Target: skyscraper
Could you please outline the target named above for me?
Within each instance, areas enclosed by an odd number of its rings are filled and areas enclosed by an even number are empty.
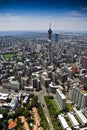
[[[58,34],[55,34],[55,43],[59,42],[58,41]]]

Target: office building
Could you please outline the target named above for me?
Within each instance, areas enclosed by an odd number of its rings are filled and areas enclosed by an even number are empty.
[[[55,34],[55,42],[58,43],[58,34]]]
[[[82,56],[81,59],[81,64],[82,68],[83,68],[87,69],[87,57],[86,56]]]
[[[33,88],[39,89],[40,87],[41,89],[41,83],[39,79],[37,78],[33,78],[32,80],[32,84]]]

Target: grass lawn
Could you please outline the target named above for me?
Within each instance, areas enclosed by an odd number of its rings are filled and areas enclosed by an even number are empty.
[[[56,110],[57,113],[60,113],[60,109],[58,105],[54,99],[50,99],[51,102]]]
[[[3,56],[5,59],[9,59],[14,57],[16,54],[14,53],[11,53],[7,54],[3,54]]]
[[[73,106],[71,104],[67,103],[66,104],[66,111],[68,112],[73,111]]]
[[[57,118],[58,114],[60,113],[60,109],[59,109],[57,104],[55,100],[54,101],[54,97],[53,100],[50,96],[46,96],[44,97],[47,105],[47,109],[48,108],[51,119],[53,126],[55,130],[62,130],[60,123]]]

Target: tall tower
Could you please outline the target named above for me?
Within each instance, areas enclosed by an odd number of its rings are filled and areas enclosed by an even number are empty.
[[[49,48],[49,61],[51,65],[52,62],[52,58],[51,45],[52,35],[51,24],[49,25],[48,36]]]
[[[51,40],[52,38],[52,33],[51,26],[51,22],[49,25],[48,35],[48,39]]]

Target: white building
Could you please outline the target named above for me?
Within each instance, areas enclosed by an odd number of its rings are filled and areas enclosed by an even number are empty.
[[[11,84],[11,89],[14,90],[19,90],[19,82],[17,81],[12,81],[10,82]]]
[[[64,94],[63,94],[61,90],[57,89],[56,92],[56,98],[59,106],[61,110],[64,110],[66,106],[66,98]]]
[[[56,89],[60,88],[59,87],[58,85],[55,85],[51,82],[49,85],[50,90],[52,93],[56,93]]]
[[[29,82],[29,78],[27,77],[23,77],[22,79],[21,77],[21,82],[23,86],[27,86]]]
[[[75,130],[79,130],[79,125],[78,121],[77,121],[72,113],[67,113],[68,116],[71,122],[71,123]]]
[[[26,95],[23,101],[23,105],[26,105],[28,103],[29,97],[27,96]]]
[[[83,91],[76,87],[73,87],[72,92],[72,102],[78,106],[79,108],[83,109],[83,108],[87,107],[87,93],[84,91]]]
[[[33,86],[24,86],[24,90],[27,91],[33,91]]]
[[[3,118],[3,114],[0,114],[0,122]]]
[[[83,126],[87,126],[87,119],[83,114],[81,111],[82,110],[77,110],[75,107],[74,110],[75,111],[78,118],[82,124]]]
[[[58,115],[58,118],[61,124],[63,130],[72,130],[67,123],[63,115]]]
[[[0,100],[4,100],[4,101],[8,98],[9,94],[5,93],[1,93],[0,91]]]

